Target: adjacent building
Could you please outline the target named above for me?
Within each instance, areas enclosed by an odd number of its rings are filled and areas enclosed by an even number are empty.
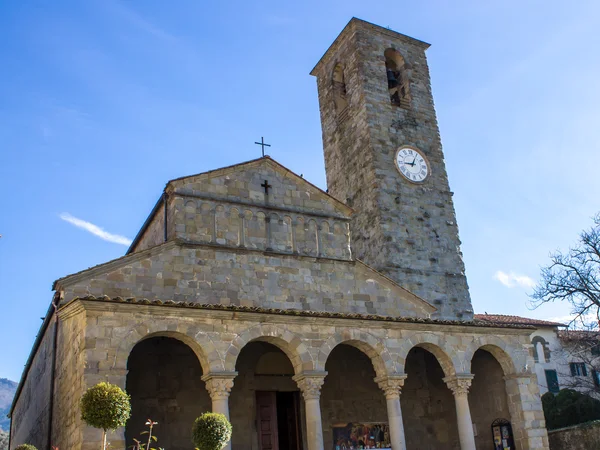
[[[474,318],[493,324],[516,325],[527,325],[535,328],[530,335],[536,373],[541,395],[547,392],[558,393],[562,388],[574,389],[597,397],[600,390],[600,333],[595,331],[575,330],[567,330],[565,324],[555,322],[508,315],[486,314],[476,314]]]

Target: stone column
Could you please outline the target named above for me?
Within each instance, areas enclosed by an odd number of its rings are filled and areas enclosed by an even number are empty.
[[[304,372],[293,377],[301,391],[303,395],[305,402],[306,428],[307,432],[307,444],[308,450],[323,450],[324,446],[320,404],[320,398],[321,388],[324,382],[327,372]]]
[[[219,373],[209,373],[203,376],[202,379],[206,383],[206,387],[210,395],[212,402],[212,412],[220,413],[226,416],[228,420],[230,419],[228,399],[234,383],[234,379],[238,373],[236,372],[223,372]],[[231,441],[222,449],[225,450],[231,450]]]
[[[444,378],[443,380],[451,390],[455,398],[459,436],[461,446],[461,450],[476,450],[475,441],[472,422],[468,400],[468,390],[471,385],[473,374],[458,374],[454,376]]]
[[[406,374],[395,374],[393,375],[376,377],[375,381],[384,392],[386,398],[391,446],[393,450],[406,450],[406,445],[402,414],[400,400],[400,395],[402,387],[407,376]]]

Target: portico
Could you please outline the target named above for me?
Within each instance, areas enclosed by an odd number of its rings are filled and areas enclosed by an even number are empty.
[[[245,311],[241,308],[200,308],[174,304],[169,306],[147,301],[89,298],[80,298],[68,303],[60,312],[68,320],[78,320],[71,313],[78,310],[98,324],[86,330],[91,336],[101,327],[105,338],[84,349],[91,366],[103,369],[86,369],[84,375],[86,386],[107,378],[125,388],[136,367],[131,366],[130,354],[138,345],[163,336],[190,347],[190,354],[196,356],[202,382],[193,392],[179,393],[207,399],[202,404],[231,418],[234,429],[231,450],[262,449],[256,425],[256,392],[297,392],[302,401],[299,411],[300,448],[309,450],[336,449],[331,430],[343,423],[385,423],[389,428],[389,441],[393,449],[409,449],[425,439],[433,445],[464,450],[485,449],[491,442],[489,417],[501,416],[511,421],[518,449],[536,449],[542,433],[543,413],[534,391],[537,383],[529,383],[533,374],[516,370],[526,366],[531,356],[521,349],[530,334],[528,329],[469,326],[431,321],[419,324],[365,317],[312,317],[308,312],[304,315]],[[473,397],[468,391],[477,376],[491,380],[489,389],[499,389],[510,408],[497,406],[498,402],[490,398]],[[189,433],[184,425],[173,430],[165,423],[155,430],[160,439],[177,441],[170,433]],[[125,448],[124,435],[119,432],[111,440],[113,448]],[[187,320],[173,323],[171,317],[182,309],[186,310]],[[85,448],[101,436],[88,429]],[[168,400],[158,400],[156,412],[168,407]],[[484,445],[476,445],[474,430],[479,434]],[[132,396],[133,410],[141,400]],[[218,323],[221,331],[207,331]],[[133,314],[138,325],[129,325]],[[348,381],[340,383],[342,373]],[[144,396],[152,397],[152,392],[145,391]]]

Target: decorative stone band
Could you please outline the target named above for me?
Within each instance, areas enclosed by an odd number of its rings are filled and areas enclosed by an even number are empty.
[[[456,374],[456,375],[448,377],[443,378],[443,380],[452,391],[456,397],[468,395],[468,391],[471,385],[472,380],[474,376],[473,374]]]
[[[527,372],[521,372],[523,373],[518,373],[506,375],[503,377],[505,381],[516,380],[519,382],[524,383],[528,383],[532,381],[537,381],[537,376],[535,373]]]
[[[209,373],[200,378],[206,383],[206,387],[212,400],[227,399],[229,396],[234,384],[234,378],[239,374],[236,372],[220,372],[216,373]]]
[[[302,393],[305,400],[315,399],[319,399],[320,397],[321,388],[327,375],[327,372],[307,371],[294,376],[293,379],[297,384]]]
[[[384,391],[386,399],[392,399],[399,398],[404,382],[407,377],[407,375],[403,373],[399,373],[390,375],[377,377],[374,380],[383,391]]]

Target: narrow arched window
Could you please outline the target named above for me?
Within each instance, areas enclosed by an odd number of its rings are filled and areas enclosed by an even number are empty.
[[[532,340],[533,350],[533,354],[535,362],[544,363],[550,362],[550,357],[551,355],[548,342],[541,336],[535,336]]]
[[[385,63],[390,101],[394,105],[406,108],[410,108],[410,94],[408,73],[407,72],[409,67],[400,53],[394,49],[390,48],[384,51]]]
[[[344,69],[342,65],[338,63],[334,68],[332,80],[333,84],[334,102],[335,100],[336,109],[338,113],[342,112],[348,105],[346,86],[345,82],[344,73]]]

